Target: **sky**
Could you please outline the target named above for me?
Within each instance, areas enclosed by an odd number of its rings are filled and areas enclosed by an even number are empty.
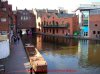
[[[46,8],[50,9],[54,9],[63,8],[69,11],[69,12],[72,11],[73,11],[77,8],[79,8],[77,7],[81,4],[90,4],[92,2],[100,2],[100,0],[8,0],[8,3],[13,5],[12,6],[13,10],[15,10],[17,5],[18,10],[19,9],[26,9],[24,8],[29,9],[33,9],[31,8],[35,9],[33,8],[42,9],[48,9]]]

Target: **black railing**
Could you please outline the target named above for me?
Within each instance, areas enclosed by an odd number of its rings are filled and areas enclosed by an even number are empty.
[[[54,24],[56,25],[44,25],[41,27],[49,27],[47,28],[52,27],[64,27],[68,28],[70,26],[68,25],[58,25]]]

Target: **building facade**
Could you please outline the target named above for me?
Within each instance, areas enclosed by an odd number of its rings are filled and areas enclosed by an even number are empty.
[[[11,26],[13,23],[12,14],[13,16],[12,9],[12,5],[8,4],[8,1],[6,0],[0,0],[0,59],[2,59],[8,57],[10,54],[10,44],[11,38],[10,40],[11,36]]]
[[[79,12],[79,21],[80,31],[80,35],[81,37],[92,38],[100,38],[99,35],[100,35],[99,31],[100,33],[100,21],[99,23],[100,19],[99,21],[100,15],[100,5],[92,4],[84,4],[82,5],[78,8]]]
[[[89,25],[90,23],[89,27],[90,31],[89,29],[89,37],[95,38],[99,38],[100,40],[100,9],[95,9],[97,10],[91,10],[90,15],[90,19],[89,23],[90,21]]]
[[[35,32],[35,27],[36,23],[35,19],[35,15],[34,15],[32,10],[26,10],[28,9],[20,10],[17,9],[17,14],[16,12],[17,16],[17,24],[16,28],[20,30],[26,29],[27,30],[31,30],[29,31]]]
[[[36,20],[37,24],[37,28],[36,26],[37,30],[38,33],[48,34],[51,35],[49,34],[54,35],[63,35],[61,36],[70,35],[74,35],[76,31],[80,30],[78,28],[78,20],[77,16],[73,14],[69,14],[67,13],[63,10],[60,11],[59,9],[58,12],[55,12],[55,9],[53,13],[53,9],[52,12],[49,12],[49,9],[48,12],[44,12],[43,14],[43,12],[41,13],[37,12],[38,17],[37,15],[37,22]],[[75,26],[77,27],[74,27]]]
[[[10,31],[10,26],[13,22],[11,21],[13,21],[12,16],[13,12],[12,14],[12,5],[8,4],[8,1],[2,1],[0,0],[1,1],[0,8],[0,34],[3,35],[9,35]]]

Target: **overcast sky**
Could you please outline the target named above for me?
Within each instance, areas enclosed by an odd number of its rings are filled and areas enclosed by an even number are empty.
[[[12,4],[13,8],[13,10],[15,10],[17,5],[18,9],[25,9],[23,8],[32,9],[32,8],[35,9],[33,8],[41,9],[45,8],[52,9],[57,9],[59,7],[63,7],[64,9],[68,9],[69,11],[73,11],[81,4],[83,4],[88,3],[88,4],[92,2],[100,2],[100,0],[8,0],[8,3],[11,4]]]

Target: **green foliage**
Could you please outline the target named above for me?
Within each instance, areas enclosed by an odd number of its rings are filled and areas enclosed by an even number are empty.
[[[76,35],[76,36],[80,34],[80,31],[74,31],[74,35]]]

